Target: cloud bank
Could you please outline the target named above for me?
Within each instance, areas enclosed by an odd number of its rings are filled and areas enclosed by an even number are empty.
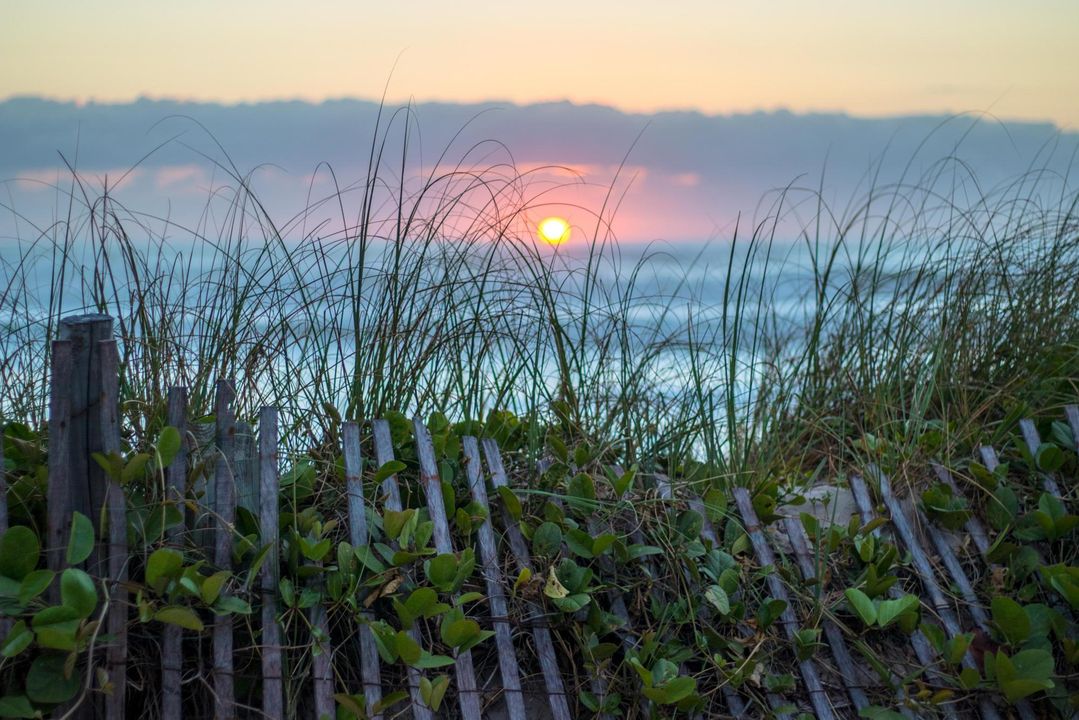
[[[457,167],[514,169],[554,188],[537,195],[584,227],[602,204],[611,185],[616,189],[607,211],[621,198],[613,225],[618,236],[627,240],[728,238],[740,213],[744,226],[765,215],[776,190],[791,185],[821,189],[830,206],[843,208],[874,184],[921,183],[944,175],[980,194],[1034,171],[1064,177],[1071,168],[1079,137],[1046,123],[998,122],[991,118],[927,116],[868,119],[836,114],[759,113],[717,116],[692,112],[628,113],[604,106],[551,103],[529,105],[424,103],[404,110],[362,100],[227,105],[156,100],[119,104],[78,104],[34,98],[13,98],[0,103],[0,179],[7,180],[8,206],[41,225],[61,208],[54,185],[71,179],[61,155],[92,185],[123,180],[116,193],[128,207],[176,217],[199,209],[210,191],[228,179],[221,166],[233,165],[241,174],[254,173],[254,184],[266,206],[287,217],[334,188],[326,164],[333,168],[340,186],[364,179],[373,148],[384,148],[382,176],[391,178],[404,167],[405,176]]]

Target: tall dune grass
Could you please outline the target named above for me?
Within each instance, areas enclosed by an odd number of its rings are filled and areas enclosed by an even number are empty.
[[[611,459],[674,470],[695,467],[743,484],[778,474],[798,478],[867,451],[866,436],[886,439],[899,453],[912,452],[926,423],[940,423],[949,444],[966,444],[988,429],[1004,432],[1020,413],[1050,411],[1079,392],[1079,199],[1067,178],[1034,172],[1001,187],[982,189],[957,158],[944,159],[923,176],[869,184],[845,209],[830,208],[816,188],[789,187],[769,197],[754,222],[743,221],[731,237],[717,238],[684,267],[671,247],[629,248],[612,237],[610,211],[595,208],[596,230],[578,249],[554,253],[523,233],[524,219],[542,208],[546,196],[511,166],[472,149],[449,170],[408,178],[408,148],[390,148],[385,131],[372,142],[370,169],[362,184],[313,201],[299,217],[281,218],[259,202],[251,177],[221,160],[231,182],[208,197],[205,223],[185,229],[121,206],[107,188],[93,190],[74,174],[70,186],[58,188],[67,216],[18,239],[4,257],[0,308],[5,334],[0,355],[3,417],[44,421],[48,344],[63,314],[104,311],[117,319],[130,428],[144,434],[162,423],[168,385],[185,384],[198,411],[209,412],[213,380],[222,374],[237,378],[243,414],[269,403],[280,407],[294,447],[320,443],[335,430],[338,416],[364,420],[393,410],[481,421],[501,409],[526,420],[536,453],[550,424],[607,449]],[[319,223],[329,215],[344,229],[323,234]]]

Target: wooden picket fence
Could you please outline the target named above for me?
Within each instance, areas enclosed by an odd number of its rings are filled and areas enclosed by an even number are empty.
[[[94,519],[107,515],[107,531],[85,565],[91,573],[112,580],[103,661],[114,690],[100,702],[86,702],[69,710],[69,717],[103,717],[114,720],[127,716],[128,631],[134,616],[127,574],[126,502],[121,487],[90,460],[92,452],[118,452],[121,447],[117,348],[107,316],[85,316],[63,320],[59,340],[52,342],[52,382],[49,408],[48,567],[62,570],[73,511]],[[261,408],[257,430],[235,420],[233,383],[223,379],[217,383],[214,411],[217,460],[206,486],[194,487],[210,510],[213,564],[219,569],[231,569],[237,503],[256,512],[271,554],[261,566],[258,593],[260,609],[261,708],[238,707],[234,685],[234,616],[217,617],[211,629],[212,661],[205,689],[214,718],[286,717],[283,670],[287,653],[278,622],[279,437],[277,409]],[[454,656],[454,702],[443,708],[443,717],[487,717],[497,700],[499,717],[568,720],[583,714],[539,602],[527,599],[527,620],[510,618],[506,588],[519,571],[534,566],[519,526],[499,503],[476,532],[478,562],[486,593],[499,677],[480,685],[470,650]],[[912,558],[912,578],[951,638],[974,627],[989,631],[989,619],[945,531],[911,514],[922,511],[898,502],[884,473],[871,467],[867,479],[854,474],[849,481],[863,520],[869,522],[882,506],[890,519],[890,530]],[[882,680],[852,652],[844,633],[827,618],[821,625],[832,663],[819,655],[796,664],[803,684],[797,697],[766,693],[768,703],[779,717],[790,717],[784,708],[794,706],[823,720],[856,716],[882,688]],[[784,520],[790,555],[784,555],[758,519],[749,492],[738,487],[731,496],[760,566],[790,565],[809,584],[819,570],[799,520]],[[341,426],[349,541],[356,548],[371,542],[365,509],[373,494],[364,487],[360,426],[349,421]],[[449,528],[431,434],[418,419],[413,427],[420,470],[419,485],[434,529],[433,540],[438,554],[458,551]],[[185,652],[192,634],[174,625],[160,625],[160,716],[168,720],[184,717]],[[489,510],[488,491],[510,483],[495,441],[465,436],[461,442],[470,497]],[[326,608],[317,602],[309,611],[311,625],[321,630],[319,652],[312,655],[310,704],[316,717],[335,717],[335,675]],[[378,700],[401,687],[388,687],[370,626],[360,623],[350,653],[359,658],[362,690],[372,718],[380,718]],[[691,508],[704,517],[701,541],[719,547],[721,543],[700,499],[657,475],[651,488],[637,488],[674,509]],[[183,446],[166,470],[167,496],[182,506],[190,497],[188,432]],[[707,717],[768,714],[729,684],[722,684]],[[415,719],[435,718],[421,695],[422,670],[406,667],[409,713]],[[944,706],[945,716],[1007,717],[1010,713],[986,694],[975,698],[976,708]],[[395,459],[390,427],[384,419],[370,424],[377,467]],[[622,596],[609,592],[610,611],[622,620],[618,639],[629,650],[639,642]],[[188,428],[186,390],[174,387],[168,394],[168,424]],[[909,636],[915,658],[931,674],[941,658],[920,631]],[[402,489],[396,476],[385,477],[377,493],[386,510],[402,510]],[[989,550],[989,535],[976,517],[969,518],[964,529],[983,558]],[[790,601],[778,622],[790,641],[803,623]],[[783,579],[775,572],[766,575],[769,595],[791,601]],[[1034,453],[1040,442],[1033,422],[1021,422],[1025,441]],[[0,470],[0,532],[7,527],[6,485]],[[1079,409],[1069,405],[1066,417],[1079,448]],[[1024,720],[1043,716],[1030,702],[1021,702],[1015,709]],[[943,465],[932,469],[958,496],[960,489]],[[926,528],[939,564],[932,561],[915,526]],[[982,447],[979,460],[991,469],[998,463],[994,449]],[[942,589],[941,582],[958,589],[964,602],[957,604]],[[1062,496],[1055,478],[1044,475],[1045,491]],[[588,678],[592,692],[605,694],[603,677]],[[171,528],[169,539],[180,544],[182,528]],[[526,693],[524,679],[541,677],[537,683]],[[594,517],[589,529],[593,535],[603,530]],[[654,710],[642,699],[640,712]]]

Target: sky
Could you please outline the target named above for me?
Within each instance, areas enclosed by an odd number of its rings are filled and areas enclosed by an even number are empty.
[[[557,100],[602,104],[637,113],[680,108],[724,114],[784,108],[797,112],[841,112],[865,116],[979,111],[1008,119],[1049,120],[1061,127],[1079,127],[1079,42],[1079,3],[1074,0],[868,0],[736,2],[701,0],[661,3],[651,0],[549,0],[544,2],[410,1],[403,2],[220,0],[4,0],[4,20],[0,25],[0,98],[29,94],[61,99],[123,101],[142,96],[232,103],[276,99],[378,98],[387,86],[390,100],[469,102],[499,100],[521,103]]]
[[[915,174],[934,171],[940,158],[952,157],[977,188],[994,188],[1035,167],[1070,177],[1079,138],[1079,0],[859,0],[732,2],[717,0],[548,0],[544,2],[395,2],[248,0],[0,0],[0,239],[21,234],[28,217],[44,228],[64,210],[61,187],[70,161],[95,191],[123,176],[129,205],[179,218],[185,197],[195,219],[222,178],[213,165],[226,151],[244,173],[259,167],[257,187],[283,217],[306,204],[330,164],[344,184],[363,178],[379,98],[413,107],[415,138],[409,141],[408,172],[429,172],[449,143],[456,144],[442,160],[476,162],[469,145],[489,140],[504,144],[479,161],[510,162],[559,190],[538,193],[585,234],[614,186],[618,236],[630,239],[728,237],[790,183],[818,187],[840,206],[854,202],[875,167],[874,183],[899,181],[916,153]]]

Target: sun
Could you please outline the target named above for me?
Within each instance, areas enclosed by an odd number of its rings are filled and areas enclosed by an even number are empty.
[[[565,242],[569,239],[571,233],[569,224],[565,219],[558,217],[549,217],[538,223],[538,234],[540,239],[551,245],[559,245]]]

